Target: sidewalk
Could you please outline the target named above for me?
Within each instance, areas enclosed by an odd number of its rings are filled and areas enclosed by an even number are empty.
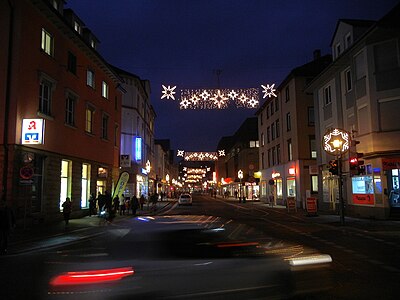
[[[107,225],[102,218],[94,215],[75,219],[70,219],[67,229],[63,220],[58,221],[50,224],[35,224],[24,229],[22,226],[18,227],[13,231],[9,240],[8,253],[9,255],[30,251],[39,250],[39,248],[56,246],[62,244],[69,243],[92,236],[94,232],[99,232],[94,228]],[[110,226],[119,222],[136,216],[151,215],[157,214],[168,208],[175,201],[171,200],[166,200],[168,201],[157,202],[157,208],[155,212],[151,212],[146,203],[143,210],[138,209],[135,216],[131,214],[119,215],[118,212]]]

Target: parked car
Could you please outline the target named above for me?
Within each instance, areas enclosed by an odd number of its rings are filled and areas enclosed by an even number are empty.
[[[192,205],[192,196],[190,194],[186,193],[180,195],[178,201],[178,205]]]

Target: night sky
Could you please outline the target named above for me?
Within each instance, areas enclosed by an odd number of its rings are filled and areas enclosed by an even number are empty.
[[[178,101],[160,99],[162,95],[162,85],[176,85],[177,96],[182,88],[258,88],[262,85],[275,83],[277,87],[292,69],[312,60],[314,49],[321,49],[323,55],[331,53],[330,44],[338,19],[364,19],[377,20],[395,6],[399,0],[241,0],[67,0],[66,8],[71,8],[101,41],[98,51],[110,63],[151,82],[151,102],[157,114],[155,136],[159,139],[171,139],[172,148],[188,151],[215,151],[220,137],[233,135],[247,117],[255,116],[256,109],[230,108],[223,110],[180,110]],[[260,102],[264,102],[260,88]],[[221,74],[217,77],[217,70],[221,70]]]

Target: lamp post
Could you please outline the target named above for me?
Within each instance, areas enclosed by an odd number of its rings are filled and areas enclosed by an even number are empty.
[[[347,131],[340,129],[336,128],[334,129],[328,130],[325,134],[323,138],[323,146],[325,151],[329,154],[334,155],[337,160],[338,164],[339,189],[340,214],[340,220],[342,225],[346,224],[345,223],[344,207],[343,192],[342,167],[342,162],[341,162],[343,154],[349,150],[350,142],[350,135]]]
[[[147,184],[148,190],[148,195],[150,195],[150,190],[149,179],[151,168],[151,164],[149,160],[147,160],[146,164],[147,180],[148,186]]]
[[[243,172],[244,171],[240,170],[238,172],[238,177],[240,181],[239,186],[239,204],[241,200],[240,199],[242,195],[242,188],[241,184],[243,177]],[[244,200],[243,201],[244,203]]]

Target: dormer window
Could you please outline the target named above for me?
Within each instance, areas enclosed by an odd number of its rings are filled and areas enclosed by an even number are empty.
[[[79,33],[80,35],[81,33],[81,25],[77,22],[75,20],[74,25],[74,27],[75,31]]]
[[[91,40],[90,43],[92,48],[95,49],[96,49],[96,42],[93,40]]]
[[[352,42],[352,36],[350,32],[345,36],[345,49],[349,48],[351,46]]]
[[[337,43],[335,48],[336,50],[336,57],[339,57],[342,52],[341,45],[340,43]]]

